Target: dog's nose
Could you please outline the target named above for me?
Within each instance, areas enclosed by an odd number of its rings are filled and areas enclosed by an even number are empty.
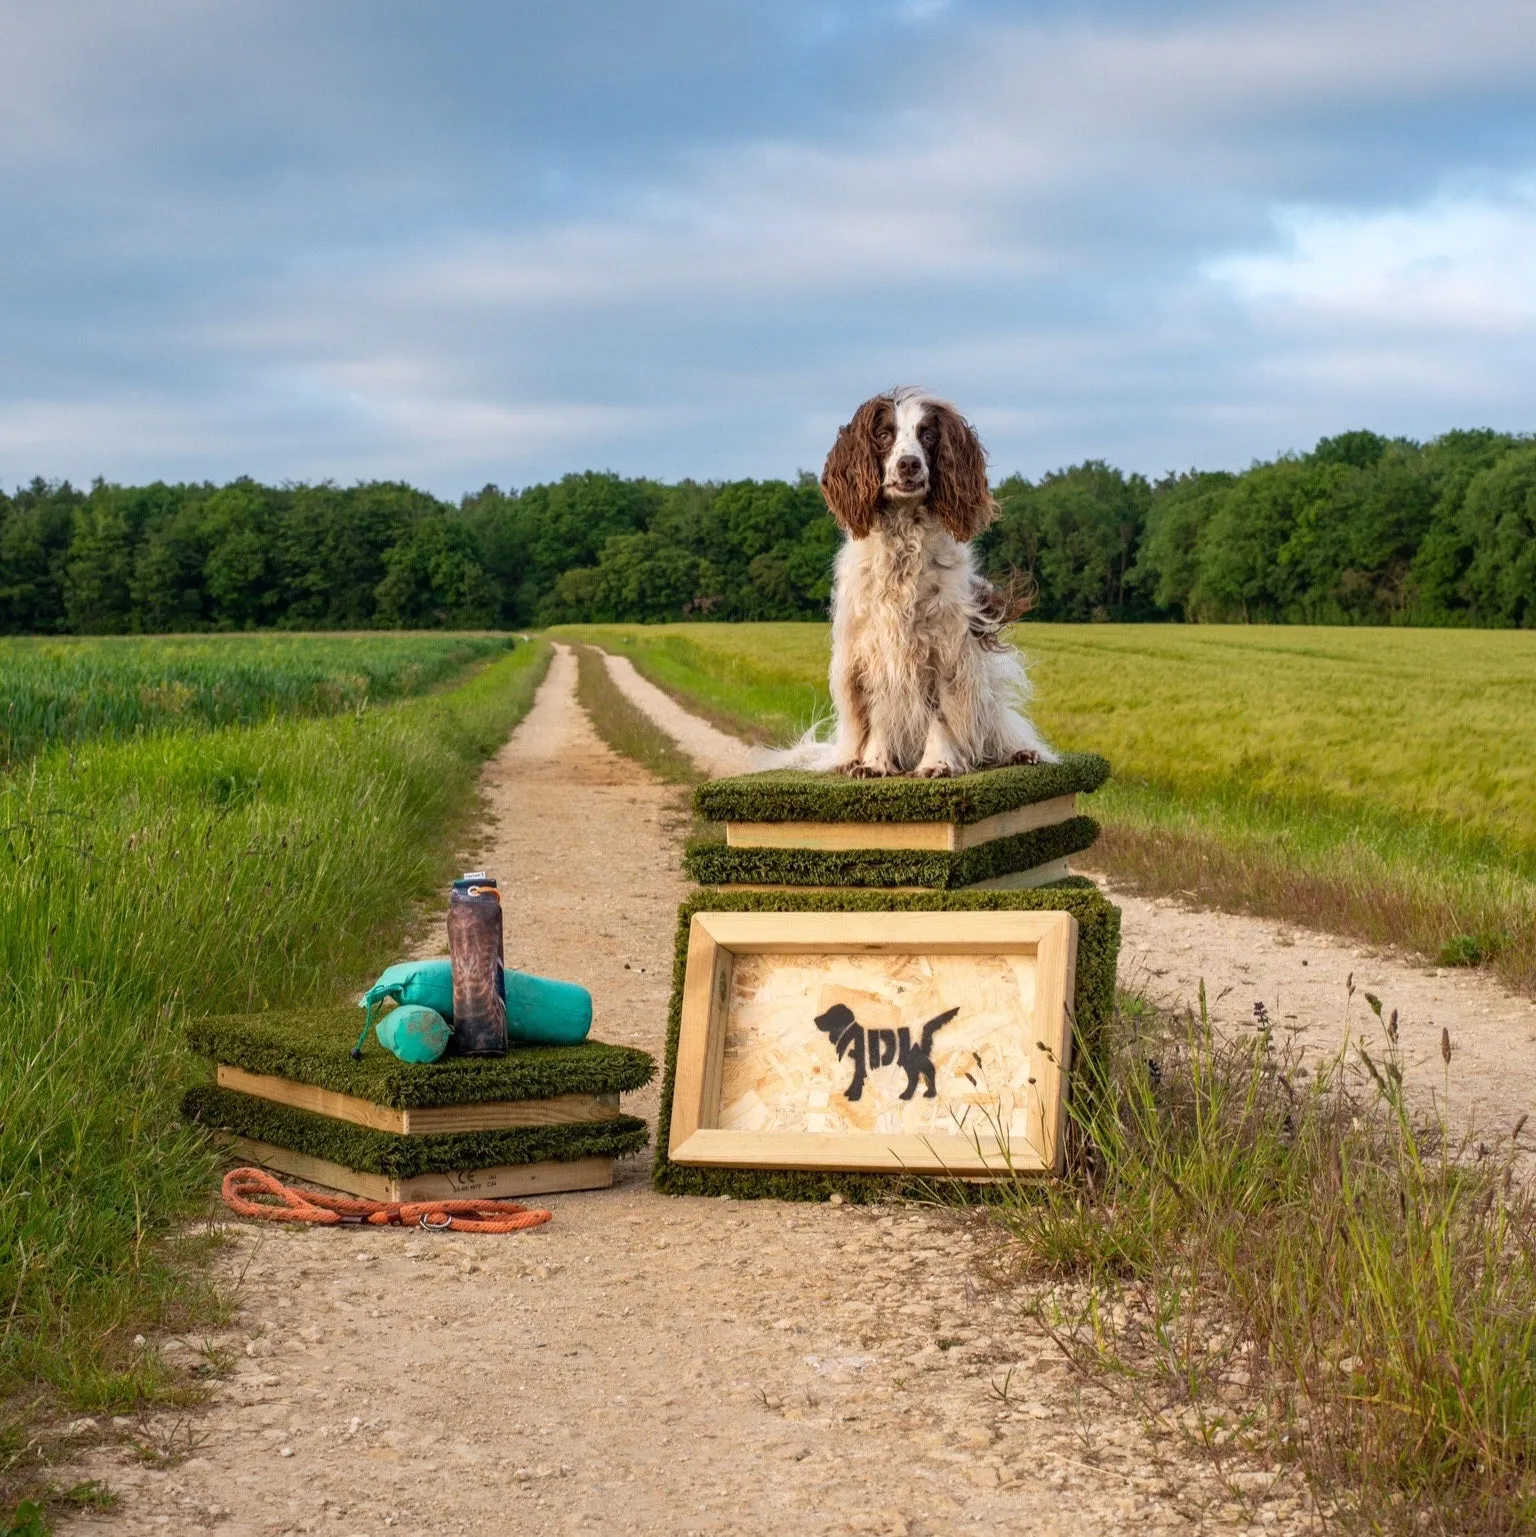
[[[915,479],[919,477],[922,471],[922,461],[915,456],[905,455],[898,459],[896,467],[897,474],[904,479]]]

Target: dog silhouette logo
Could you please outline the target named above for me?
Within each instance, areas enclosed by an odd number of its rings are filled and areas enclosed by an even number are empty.
[[[895,1062],[907,1073],[907,1084],[898,1097],[907,1101],[914,1097],[920,1078],[924,1085],[924,1098],[936,1098],[935,1070],[930,1051],[937,1031],[956,1017],[959,1008],[952,1008],[923,1024],[915,1040],[909,1027],[869,1029],[859,1024],[851,1010],[840,1002],[814,1018],[817,1028],[827,1035],[839,1059],[851,1058],[855,1072],[844,1096],[850,1103],[860,1099],[869,1073]]]

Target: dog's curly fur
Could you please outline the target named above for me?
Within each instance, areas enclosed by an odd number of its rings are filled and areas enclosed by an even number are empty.
[[[986,456],[973,428],[954,407],[910,387],[867,400],[840,433],[826,462],[820,486],[830,511],[848,536],[837,558],[832,600],[833,644],[830,681],[837,718],[835,738],[825,743],[813,732],[774,763],[871,777],[909,773],[936,778],[1016,762],[1057,761],[1024,712],[1030,693],[1022,659],[999,633],[1014,616],[1007,599],[978,573],[970,541],[997,516],[986,478]]]

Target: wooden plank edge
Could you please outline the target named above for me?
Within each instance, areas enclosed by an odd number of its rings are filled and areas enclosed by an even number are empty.
[[[295,1080],[254,1073],[230,1064],[220,1063],[215,1067],[218,1086],[270,1102],[387,1133],[416,1136],[612,1120],[621,1114],[618,1094],[569,1094],[534,1100],[481,1101],[455,1105],[399,1109]]]
[[[459,1197],[499,1199],[612,1187],[613,1158],[599,1155],[562,1162],[550,1160],[520,1165],[497,1165],[481,1169],[419,1175],[401,1179],[348,1168],[337,1163],[228,1132],[214,1132],[214,1140],[241,1159],[331,1191],[372,1200],[408,1202]]]
[[[795,849],[824,852],[861,851],[900,851],[953,852],[971,849],[1002,838],[1061,824],[1077,814],[1077,793],[1073,792],[1044,801],[1031,803],[969,823],[938,821],[912,822],[726,822],[727,847],[769,849]]]
[[[924,1177],[992,1180],[1049,1174],[1038,1149],[1023,1141],[1015,1149],[984,1141],[980,1147],[959,1138],[849,1133],[748,1133],[701,1128],[668,1154],[669,1161],[680,1165],[790,1170],[808,1172],[851,1172],[918,1175]]]

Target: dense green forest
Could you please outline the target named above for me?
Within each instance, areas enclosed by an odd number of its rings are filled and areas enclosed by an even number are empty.
[[[253,481],[128,487],[98,481],[87,491],[39,479],[0,500],[0,633],[117,633],[278,627],[475,627],[579,621],[794,619],[824,614],[837,535],[813,480],[669,484],[588,472],[513,492],[489,486],[454,505],[399,483],[264,486]],[[1050,620],[1151,620],[1536,626],[1536,438],[1458,430],[1424,444],[1355,431],[1239,473],[1190,471],[1154,482],[1094,460],[1030,481],[1015,475],[995,485],[1003,515],[979,543],[986,568],[999,579],[1016,572],[1037,594],[1034,616]]]

